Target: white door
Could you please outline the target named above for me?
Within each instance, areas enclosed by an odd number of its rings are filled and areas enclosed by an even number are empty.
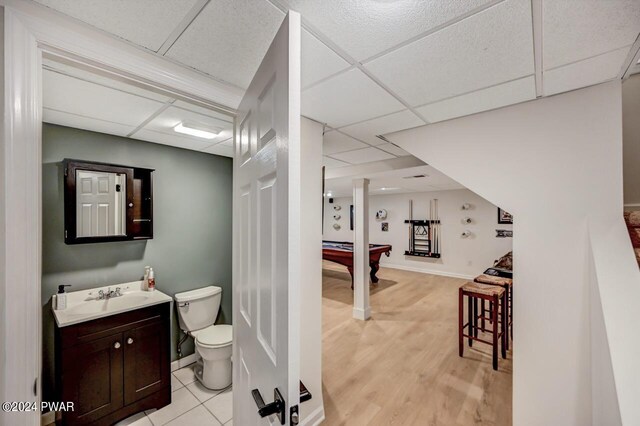
[[[258,69],[239,107],[235,127],[234,154],[233,303],[234,349],[233,364],[234,423],[243,426],[273,424],[297,424],[299,397],[300,331],[299,293],[301,261],[300,146],[300,15],[294,12],[289,12]],[[274,402],[276,388],[284,401],[282,420],[275,414],[263,418],[258,414],[257,391],[266,404]]]
[[[120,174],[103,172],[78,170],[76,180],[76,216],[77,220],[76,231],[76,237],[89,237],[102,236],[125,235],[124,206],[126,190],[124,188],[126,180]]]

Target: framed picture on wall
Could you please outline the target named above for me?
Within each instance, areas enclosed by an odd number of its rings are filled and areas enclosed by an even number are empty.
[[[354,205],[350,205],[350,230],[354,231]]]
[[[498,207],[498,224],[512,224],[513,222],[513,216],[509,213],[502,209]]]

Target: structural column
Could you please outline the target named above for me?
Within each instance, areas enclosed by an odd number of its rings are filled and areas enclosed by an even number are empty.
[[[369,300],[370,282],[369,249],[368,192],[369,180],[362,178],[353,180],[354,220],[354,236],[353,240],[354,246],[353,260],[354,302],[353,315],[355,319],[365,320],[370,317],[370,307]]]

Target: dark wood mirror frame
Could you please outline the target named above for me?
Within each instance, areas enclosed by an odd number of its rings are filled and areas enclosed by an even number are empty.
[[[70,159],[65,159],[63,163],[64,175],[64,200],[65,244],[78,244],[153,239],[153,188],[152,175],[155,169],[141,168],[104,163]],[[77,237],[76,198],[76,170],[91,171],[122,174],[126,176],[126,235],[121,235],[90,237]]]

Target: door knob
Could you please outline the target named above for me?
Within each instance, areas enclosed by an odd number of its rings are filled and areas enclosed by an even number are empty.
[[[257,389],[252,390],[252,395],[256,404],[258,408],[258,414],[262,417],[266,417],[271,415],[276,414],[279,420],[281,425],[285,425],[285,411],[286,405],[284,400],[282,396],[276,387],[274,390],[274,402],[269,404],[265,404],[259,390]]]
[[[120,342],[115,342],[114,344],[114,348],[117,349],[119,349],[121,346]]]
[[[130,336],[127,340],[127,344],[131,345],[134,341]]]

